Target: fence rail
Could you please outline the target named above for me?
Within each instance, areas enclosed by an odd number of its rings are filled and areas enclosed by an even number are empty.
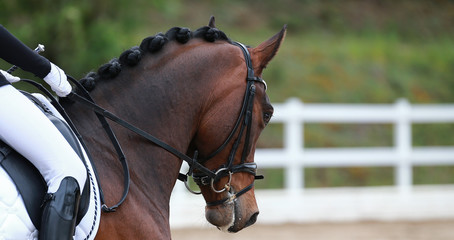
[[[402,192],[411,190],[412,184],[412,167],[424,165],[454,165],[454,147],[412,147],[412,123],[454,123],[454,105],[450,104],[426,105],[410,105],[407,100],[401,99],[392,104],[305,104],[296,99],[290,99],[284,104],[275,104],[275,114],[271,123],[283,123],[284,127],[283,149],[257,149],[255,159],[263,168],[285,168],[285,189],[291,191],[298,191],[304,188],[304,167],[334,167],[357,166],[395,166],[395,183]],[[356,148],[304,148],[304,123],[388,123],[394,125],[394,142],[392,147]]]
[[[311,221],[356,220],[366,219],[371,220],[392,220],[446,218],[454,218],[454,185],[413,186],[413,166],[454,165],[454,146],[441,146],[412,147],[412,123],[454,123],[454,104],[411,105],[407,100],[401,99],[392,104],[325,104],[303,103],[296,99],[289,99],[286,103],[273,104],[276,109],[271,123],[282,123],[284,128],[283,137],[283,147],[278,149],[256,149],[255,161],[259,164],[259,168],[284,168],[284,189],[276,190],[257,190],[256,193],[261,211],[259,222],[272,223]],[[389,147],[323,148],[306,148],[304,142],[304,127],[306,123],[381,123],[393,125],[393,144]],[[304,167],[345,167],[347,166],[370,167],[390,166],[395,168],[395,185],[386,187],[315,189],[306,189],[304,182]],[[176,186],[172,200],[171,223],[173,227],[201,225],[186,217],[198,214],[197,220],[203,219],[203,199],[187,195],[182,184]]]

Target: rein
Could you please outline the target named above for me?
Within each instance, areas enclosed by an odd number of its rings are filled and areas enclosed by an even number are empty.
[[[253,175],[255,179],[263,179],[263,176],[257,176],[256,171],[257,167],[256,163],[245,163],[249,147],[253,106],[253,101],[255,94],[255,81],[264,84],[266,91],[266,82],[261,78],[254,76],[250,54],[246,47],[242,43],[234,42],[233,44],[241,48],[245,58],[247,69],[247,87],[240,114],[232,131],[222,145],[206,158],[199,160],[197,158],[197,150],[192,158],[174,148],[161,140],[131,124],[96,104],[82,85],[72,77],[67,78],[81,90],[83,97],[74,92],[70,93],[67,97],[72,100],[81,103],[95,112],[98,118],[109,137],[117,152],[124,171],[124,186],[123,195],[120,201],[112,207],[107,207],[104,203],[103,191],[100,187],[100,195],[103,211],[108,212],[113,212],[124,202],[129,191],[130,180],[129,171],[125,156],[117,139],[114,133],[106,119],[107,118],[146,139],[186,162],[189,164],[189,171],[185,174],[180,173],[178,179],[184,182],[189,191],[196,194],[202,193],[190,190],[187,183],[188,175],[192,175],[193,179],[199,186],[204,185],[211,185],[212,190],[217,193],[228,191],[229,197],[217,201],[207,202],[207,206],[214,206],[231,202],[253,188],[254,182],[234,194],[232,191],[230,185],[232,174],[239,172],[245,172]],[[216,171],[211,170],[202,165],[205,162],[215,156],[225,148],[239,129],[238,137],[234,143],[226,164],[222,166]],[[239,165],[234,165],[234,161],[236,153],[244,133],[245,133],[245,143]],[[214,183],[227,176],[229,177],[228,182],[223,189],[218,190],[214,187]]]
[[[195,167],[206,174],[214,178],[216,175],[210,170],[197,162],[195,158],[191,158],[172,147],[159,139],[135,126],[120,118],[96,104],[80,83],[71,77],[68,78],[79,87],[85,90],[83,92],[88,99],[73,92],[68,95],[68,98],[74,101],[81,103],[85,106],[91,108],[97,115],[103,127],[107,133],[119,156],[119,159],[122,164],[124,172],[124,188],[123,195],[120,201],[112,207],[108,207],[104,204],[103,205],[103,211],[108,212],[112,212],[122,204],[126,198],[129,190],[130,181],[129,168],[126,161],[126,158],[116,137],[113,131],[105,118],[107,118],[133,132],[141,136],[164,149],[181,159],[187,162],[191,166]],[[101,193],[101,201],[104,203],[103,198],[102,190]]]

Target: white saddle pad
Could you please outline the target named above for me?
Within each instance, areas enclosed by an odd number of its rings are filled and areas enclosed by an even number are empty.
[[[23,200],[14,183],[4,169],[0,167],[0,240],[38,240],[38,231],[33,224],[26,210]],[[90,180],[90,204],[87,212],[77,227],[74,239],[79,240],[93,240],[99,228],[100,219],[101,215],[98,184],[92,167],[90,161],[87,161],[88,167],[88,176]],[[45,97],[39,94],[32,94],[36,97],[52,111],[56,116],[63,120],[63,118]],[[89,159],[84,150],[84,155],[87,160]]]

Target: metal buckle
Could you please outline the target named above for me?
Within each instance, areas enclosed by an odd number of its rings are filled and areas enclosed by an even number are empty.
[[[200,186],[201,185],[205,186],[210,184],[209,177],[209,176],[198,177],[192,176],[194,180],[195,183]]]

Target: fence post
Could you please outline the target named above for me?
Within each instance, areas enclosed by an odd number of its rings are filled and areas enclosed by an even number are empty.
[[[288,164],[286,164],[285,173],[285,187],[288,192],[293,194],[298,192],[303,189],[303,181],[304,179],[303,174],[302,163],[298,157],[301,156],[302,152],[301,150],[303,146],[303,124],[299,118],[294,116],[302,111],[303,105],[298,98],[292,98],[287,101],[286,106],[287,115],[291,115],[284,122],[284,148],[286,153]]]
[[[412,165],[409,160],[409,155],[412,149],[412,134],[410,117],[410,113],[411,107],[407,99],[398,99],[395,104],[396,112],[396,118],[394,134],[394,143],[397,153],[397,159],[398,161],[395,166],[395,183],[398,187],[399,193],[403,194],[410,193],[412,186]]]

